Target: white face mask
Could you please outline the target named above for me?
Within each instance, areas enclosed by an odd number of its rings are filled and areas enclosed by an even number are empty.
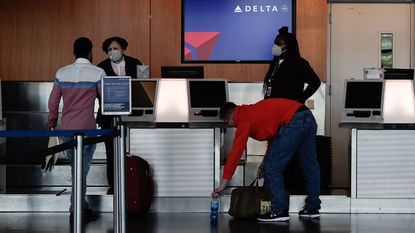
[[[112,50],[108,52],[108,56],[111,61],[116,62],[120,61],[122,56],[122,55],[120,50]]]
[[[274,44],[274,46],[272,48],[272,55],[275,56],[280,56],[282,53],[282,48]]]

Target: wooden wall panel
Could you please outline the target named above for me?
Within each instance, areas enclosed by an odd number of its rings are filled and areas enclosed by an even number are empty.
[[[297,31],[296,35],[300,46],[301,55],[308,60],[322,81],[326,81],[327,65],[328,36],[327,32],[328,18],[327,0],[309,0],[305,1],[297,0]]]
[[[114,35],[118,35],[126,38],[130,44],[127,50],[127,54],[138,58],[145,63],[151,65],[151,77],[160,77],[160,65],[181,65],[180,59],[181,21],[181,0],[58,0],[0,0],[0,19],[3,23],[0,32],[0,80],[19,80],[50,81],[59,67],[73,62],[72,48],[74,40],[80,36],[87,36],[94,42],[93,56],[95,65],[106,56],[101,50],[101,45],[104,39]],[[308,59],[322,80],[326,80],[327,20],[327,5],[325,0],[297,0],[297,34],[300,44],[302,55]],[[264,64],[204,64],[207,78],[223,78],[233,81],[262,81],[268,66]]]
[[[107,0],[29,0],[0,0],[0,19],[3,24],[0,33],[0,45],[2,49],[0,56],[0,79],[5,80],[23,80],[52,81],[57,69],[74,61],[72,52],[74,40],[81,36],[89,37],[94,44],[93,55],[93,63],[98,64],[105,56],[101,49],[102,41],[109,37],[116,35],[126,38],[129,43],[126,54],[136,57],[146,63],[150,63],[150,51],[149,20],[150,4],[149,0],[125,0],[121,1]]]

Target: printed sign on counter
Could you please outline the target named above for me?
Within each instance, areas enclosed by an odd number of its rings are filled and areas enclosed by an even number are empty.
[[[102,78],[101,86],[102,90],[101,95],[102,96],[101,101],[101,107],[103,115],[131,115],[131,78],[128,76],[108,76]]]

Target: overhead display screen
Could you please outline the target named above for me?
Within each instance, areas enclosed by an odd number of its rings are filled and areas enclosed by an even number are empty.
[[[214,62],[245,62],[258,63],[271,61],[273,57],[271,50],[275,37],[278,33],[278,29],[286,25],[292,33],[295,26],[295,0],[182,0],[182,61],[187,63]]]

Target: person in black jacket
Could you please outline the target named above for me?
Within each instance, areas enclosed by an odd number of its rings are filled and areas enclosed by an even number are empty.
[[[321,82],[318,76],[311,67],[308,61],[301,57],[298,42],[294,34],[288,32],[288,27],[284,26],[278,30],[279,34],[276,36],[272,50],[274,58],[264,79],[264,98],[283,98],[293,100],[303,104],[309,98],[317,91],[321,84]],[[292,176],[290,172],[297,169],[296,165],[297,155],[290,162],[284,174],[285,182],[289,182]],[[257,176],[262,177],[263,176],[261,168],[262,164],[258,170]]]
[[[311,67],[307,60],[301,57],[297,40],[293,34],[288,32],[288,27],[283,27],[278,30],[279,33],[274,40],[274,47],[271,49],[274,56],[264,80],[264,98],[284,98],[294,100],[303,103],[316,92],[320,85],[320,79]],[[304,88],[306,83],[308,87]]]
[[[103,42],[102,49],[108,56],[108,58],[98,64],[98,67],[103,68],[107,76],[129,76],[132,78],[137,78],[137,65],[143,65],[138,59],[128,56],[124,54],[128,46],[128,42],[124,38],[118,37],[112,37],[107,39]],[[107,177],[109,188],[106,194],[113,194],[114,182],[114,147],[113,140],[108,140],[110,141],[105,141],[105,145],[107,161]],[[101,114],[101,105],[96,118],[96,123],[103,129],[111,128],[113,116],[105,116]]]

